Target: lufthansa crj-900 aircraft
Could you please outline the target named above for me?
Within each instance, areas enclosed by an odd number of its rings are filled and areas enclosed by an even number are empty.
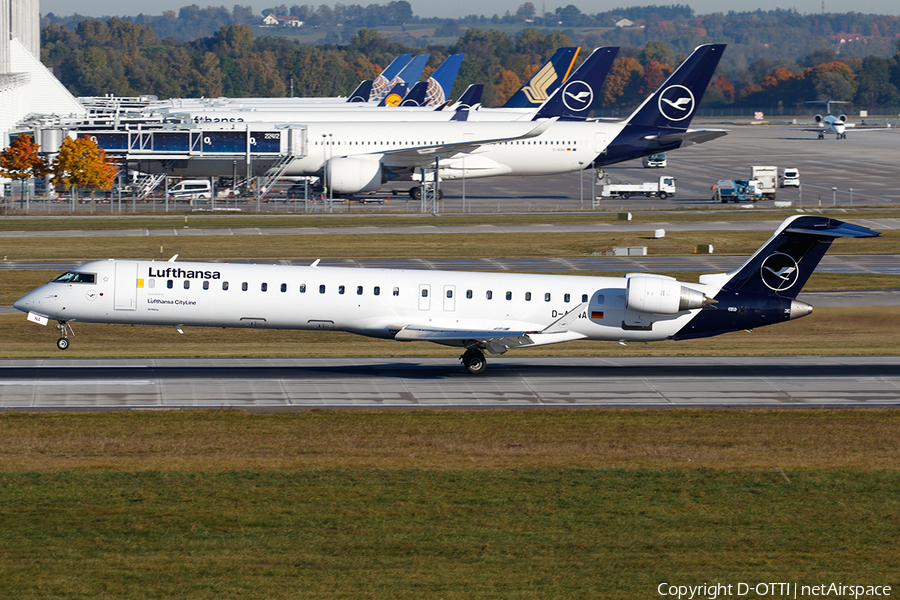
[[[176,327],[196,326],[340,331],[401,341],[426,341],[465,349],[460,359],[471,374],[482,373],[486,367],[484,351],[500,355],[510,349],[579,340],[638,342],[700,338],[773,324],[808,315],[813,307],[795,298],[835,238],[879,236],[877,231],[826,217],[801,215],[788,218],[742,266],[730,273],[702,275],[697,283],[680,282],[668,276],[634,273],[619,278],[586,276],[321,267],[318,260],[307,266],[156,261],[114,260],[90,262],[73,269],[13,303],[34,322],[46,325],[53,318],[62,335],[56,343],[61,350],[69,347],[68,332],[72,322],[165,325]]]

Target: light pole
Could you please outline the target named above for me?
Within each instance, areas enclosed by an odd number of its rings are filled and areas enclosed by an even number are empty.
[[[583,162],[579,160],[579,169],[580,191],[580,210],[584,211],[583,192],[584,194],[583,177]]]

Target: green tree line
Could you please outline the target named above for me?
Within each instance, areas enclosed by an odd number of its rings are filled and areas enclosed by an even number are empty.
[[[400,52],[431,52],[427,75],[452,53],[466,52],[453,94],[457,95],[470,83],[485,83],[485,105],[498,106],[559,47],[579,43],[561,30],[524,29],[514,35],[469,27],[454,44],[412,48],[390,40],[374,29],[361,29],[344,45],[304,45],[283,36],[256,36],[247,24],[224,25],[212,35],[185,42],[171,38],[159,39],[152,27],[113,17],[105,21],[90,19],[79,22],[74,29],[54,24],[42,29],[42,60],[73,94],[82,96],[154,94],[159,97],[284,97],[292,90],[299,96],[332,96],[348,94],[362,79],[371,79]],[[740,46],[730,47],[703,103],[708,106],[801,106],[804,100],[828,98],[853,101],[860,106],[900,106],[900,45],[895,44],[889,56],[839,57],[832,48],[818,49],[796,60],[763,57],[739,66]],[[696,44],[672,44],[659,39],[636,45],[624,43],[599,100],[604,108],[628,109],[635,106],[667,76]],[[699,36],[695,43],[717,41],[714,36]]]

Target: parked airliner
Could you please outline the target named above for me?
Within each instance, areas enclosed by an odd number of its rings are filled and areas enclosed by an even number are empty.
[[[355,122],[349,120],[305,123],[307,146],[304,156],[295,157],[285,166],[284,176],[322,176],[334,193],[350,195],[378,190],[386,183],[396,181],[422,181],[424,169],[435,169],[439,181],[507,175],[536,176],[560,174],[620,162],[715,139],[726,134],[723,130],[689,130],[689,124],[726,47],[722,44],[700,45],[626,121],[612,122],[569,120],[564,113],[545,110],[554,97],[547,101],[534,122],[494,122],[454,121],[423,124],[414,122]],[[175,165],[142,161],[141,171],[165,169],[169,174],[185,177],[230,176],[234,164],[230,161],[203,158]],[[581,110],[592,104],[598,90],[593,81],[572,76],[561,89],[560,104],[566,110]],[[243,123],[234,126],[246,129],[249,124]],[[418,187],[409,191],[416,198]]]
[[[867,228],[820,216],[796,215],[785,220],[768,241],[732,273],[701,275],[698,283],[680,282],[671,277],[641,273],[615,277],[321,267],[318,260],[307,266],[293,266],[196,262],[119,260],[97,261],[81,265],[15,301],[15,308],[28,314],[28,320],[45,325],[54,319],[61,334],[56,344],[61,350],[69,347],[68,333],[72,322],[165,325],[181,329],[192,326],[345,331],[366,336],[404,341],[425,341],[464,348],[461,360],[470,374],[482,373],[486,367],[484,352],[501,355],[511,349],[578,340],[638,342],[700,338],[777,323],[811,314],[812,306],[795,298],[836,237],[873,237],[881,234]]]

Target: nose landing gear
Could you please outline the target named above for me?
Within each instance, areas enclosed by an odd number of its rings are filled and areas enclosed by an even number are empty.
[[[58,321],[57,328],[60,332],[61,337],[57,340],[56,344],[59,350],[66,350],[69,346],[68,334],[71,330],[74,336],[74,333],[71,328],[66,321]]]

